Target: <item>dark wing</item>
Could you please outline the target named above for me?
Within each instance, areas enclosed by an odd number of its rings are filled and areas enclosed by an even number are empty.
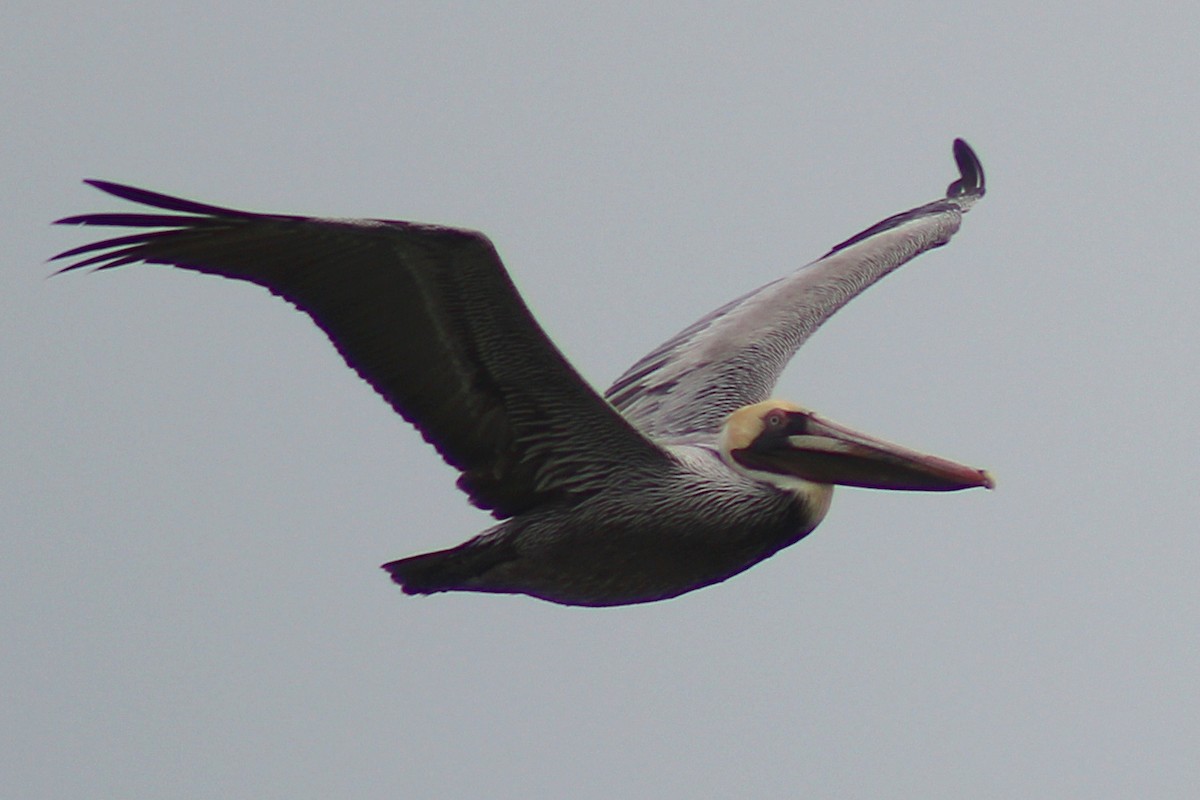
[[[480,506],[503,518],[564,495],[590,493],[642,464],[653,469],[667,456],[626,422],[573,369],[530,314],[487,237],[472,231],[385,220],[338,220],[252,213],[206,205],[113,183],[87,182],[117,197],[175,213],[90,214],[62,219],[59,223],[158,229],[109,239],[69,250],[54,258],[85,257],[62,271],[91,266],[101,270],[137,262],[167,265],[257,283],[302,309],[324,330],[346,362],[434,445],[446,461],[463,472],[458,485]]]
[[[961,176],[950,185],[944,198],[888,218],[834,247],[822,258],[729,303],[696,322],[637,362],[605,393],[610,402],[647,435],[657,439],[675,439],[716,434],[728,414],[745,405],[768,399],[780,374],[801,344],[832,314],[873,283],[921,253],[947,243],[959,227],[962,216],[985,191],[983,168],[971,148],[959,138],[952,148]]]

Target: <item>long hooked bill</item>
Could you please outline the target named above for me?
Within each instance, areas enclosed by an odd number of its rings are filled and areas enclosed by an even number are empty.
[[[994,488],[994,481],[986,471],[916,451],[865,435],[807,412],[790,412],[787,435],[765,448],[749,448],[738,453],[739,460],[754,468],[793,475],[813,482],[892,490],[933,491],[951,491],[977,487]]]

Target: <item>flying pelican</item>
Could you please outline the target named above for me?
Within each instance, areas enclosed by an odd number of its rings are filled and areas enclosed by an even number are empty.
[[[95,179],[86,182],[111,195],[171,213],[101,213],[67,217],[58,223],[155,229],[75,247],[54,258],[79,259],[62,270],[111,268],[142,261],[257,283],[304,311],[327,334],[344,360],[461,473],[457,486],[501,522],[459,546],[393,561],[383,566],[407,594],[465,591],[525,594],[566,605],[607,606],[664,600],[727,579],[808,535],[827,514],[834,484],[885,489],[943,491],[993,486],[988,473],[864,436],[789,402],[769,398],[773,387],[794,352],[830,315],[871,284],[921,253],[947,243],[985,187],[982,165],[967,143],[955,139],[953,151],[960,174],[943,198],[888,218],[833,247],[824,257],[713,311],[635,363],[602,397],[583,380],[534,320],[486,235],[470,230],[378,219],[331,219],[256,213],[218,207]]]

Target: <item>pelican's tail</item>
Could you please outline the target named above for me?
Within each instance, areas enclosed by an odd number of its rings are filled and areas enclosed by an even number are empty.
[[[479,590],[479,579],[492,568],[513,558],[511,547],[494,539],[490,541],[477,539],[449,549],[422,554],[387,563],[382,566],[406,594],[415,595],[457,590]]]

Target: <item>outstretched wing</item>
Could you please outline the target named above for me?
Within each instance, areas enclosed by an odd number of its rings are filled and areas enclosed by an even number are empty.
[[[949,186],[945,198],[887,218],[836,246],[822,258],[729,303],[697,321],[637,362],[609,388],[605,397],[645,434],[657,440],[716,434],[728,414],[740,407],[768,399],[780,374],[801,344],[832,314],[873,283],[921,253],[947,243],[960,226],[962,215],[985,193],[984,169],[970,146],[957,138],[952,149],[961,176]]]
[[[253,213],[212,206],[108,182],[87,181],[107,193],[172,213],[89,214],[62,219],[59,223],[155,229],[93,243],[64,252],[55,259],[84,257],[62,271],[91,266],[101,270],[137,262],[160,264],[257,283],[306,312],[329,337],[346,362],[426,438],[462,475],[458,484],[476,504],[505,518],[564,494],[589,493],[642,464],[654,469],[665,455],[610,407],[573,369],[530,314],[487,237],[472,231],[385,220],[337,220]]]

